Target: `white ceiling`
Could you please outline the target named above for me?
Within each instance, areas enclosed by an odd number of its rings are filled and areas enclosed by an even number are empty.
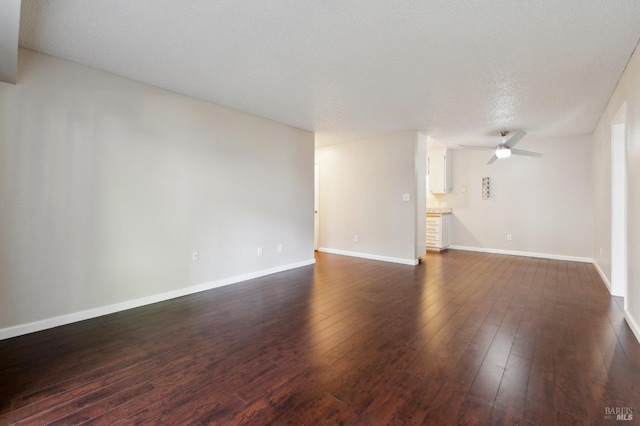
[[[462,143],[495,143],[498,129],[517,129],[544,137],[591,133],[640,37],[640,0],[489,0],[485,1],[451,0],[358,1],[346,0],[23,0],[20,33],[21,46],[315,132],[318,145],[412,129],[423,130],[437,141],[452,146]]]

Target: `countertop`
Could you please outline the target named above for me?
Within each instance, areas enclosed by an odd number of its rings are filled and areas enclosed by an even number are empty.
[[[427,214],[452,214],[452,209],[450,208],[427,208],[426,213]]]

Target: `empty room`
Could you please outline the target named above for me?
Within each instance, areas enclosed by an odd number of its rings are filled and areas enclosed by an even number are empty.
[[[513,425],[636,424],[640,416],[640,223],[640,128],[640,5],[637,0],[497,1],[386,1],[3,0],[0,4],[0,425],[91,424],[336,424]]]

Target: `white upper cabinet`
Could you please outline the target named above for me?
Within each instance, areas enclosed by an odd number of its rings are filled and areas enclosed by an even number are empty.
[[[428,150],[427,160],[428,178],[428,189],[430,193],[438,194],[450,192],[450,167],[449,150],[445,148]]]

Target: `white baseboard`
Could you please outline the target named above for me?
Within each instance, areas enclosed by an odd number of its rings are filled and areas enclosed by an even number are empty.
[[[601,278],[605,284],[609,292],[611,293],[611,284],[609,280],[598,264],[594,261],[592,262],[596,270]]]
[[[15,326],[0,329],[0,340],[6,339],[47,329],[114,313],[196,293],[269,275],[276,273],[314,264],[316,259],[308,259],[308,260],[261,270],[179,289],[172,291],[100,307]]]
[[[591,258],[571,256],[551,254],[530,252],[515,251],[509,250],[474,247],[449,245],[448,249],[479,252],[495,254],[501,254],[508,255],[529,257],[556,260],[573,261],[587,263],[594,263]]]
[[[640,326],[627,309],[623,309],[623,313],[626,321],[633,333],[636,339],[640,344]],[[605,284],[611,293],[611,284],[609,280],[598,264],[594,260],[593,264],[598,273],[602,280]]]
[[[418,259],[410,259],[390,257],[364,253],[354,252],[335,249],[327,248],[319,248],[318,251],[327,253],[367,259],[371,260],[375,260],[414,266],[419,263]]]
[[[624,315],[627,322],[627,323],[635,336],[638,342],[640,343],[640,327],[636,320],[632,317],[628,310],[624,309]]]

